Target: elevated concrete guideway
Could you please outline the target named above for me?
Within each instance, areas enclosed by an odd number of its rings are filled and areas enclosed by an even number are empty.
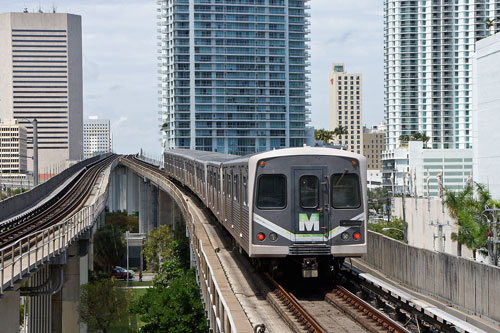
[[[2,325],[1,331],[12,332],[19,330],[19,310],[20,296],[30,297],[28,309],[28,332],[85,332],[86,328],[78,322],[79,285],[87,282],[88,269],[92,267],[93,257],[88,251],[92,233],[104,221],[103,214],[108,194],[108,181],[112,168],[116,166],[117,160],[100,173],[95,183],[90,184],[93,188],[82,208],[75,212],[69,212],[68,217],[61,222],[30,234],[0,250],[0,321]],[[104,155],[81,162],[24,195],[20,195],[0,203],[1,216],[13,216],[28,203],[42,204],[56,192],[86,165],[109,156]],[[26,210],[32,209],[32,204]],[[26,287],[20,287],[27,282]]]

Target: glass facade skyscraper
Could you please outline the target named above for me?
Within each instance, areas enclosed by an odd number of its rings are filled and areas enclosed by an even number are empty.
[[[469,149],[472,144],[472,113],[472,56],[475,50],[475,42],[491,32],[499,30],[498,22],[488,29],[485,23],[486,19],[500,19],[500,0],[384,0],[385,74],[385,120],[387,127],[386,146],[389,152],[398,148],[400,135],[411,135],[417,132],[424,133],[430,138],[428,146],[437,149]]]
[[[160,89],[159,94],[163,149],[186,148],[243,155],[275,148],[301,146],[307,141],[306,125],[309,121],[308,34],[309,17],[307,0],[158,0]]]

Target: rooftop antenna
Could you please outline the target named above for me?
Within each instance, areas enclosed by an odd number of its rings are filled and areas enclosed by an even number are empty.
[[[23,13],[28,13],[28,9],[29,8],[25,7],[24,6]]]
[[[57,11],[57,6],[53,5],[52,6],[52,13],[56,13]]]
[[[43,11],[41,7],[41,5],[39,2],[39,6],[38,13],[43,13]]]

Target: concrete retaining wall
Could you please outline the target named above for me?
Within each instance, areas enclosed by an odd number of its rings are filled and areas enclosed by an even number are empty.
[[[406,221],[408,224],[408,244],[415,247],[422,248],[433,251],[445,252],[453,255],[457,255],[457,243],[451,240],[451,233],[458,231],[457,221],[450,216],[448,208],[442,205],[441,199],[437,198],[414,198],[410,197],[405,199],[406,213]],[[394,197],[393,215],[402,218],[402,197]],[[472,251],[462,245],[462,256],[472,258]]]
[[[368,254],[362,258],[367,263],[388,276],[408,286],[456,305],[474,313],[500,322],[500,267],[483,264],[461,257],[417,248],[373,232],[368,232]]]
[[[86,166],[110,155],[111,154],[105,154],[96,156],[78,163],[65,170],[44,183],[37,186],[29,191],[4,200],[0,202],[0,221],[4,220],[36,204],[76,172]]]

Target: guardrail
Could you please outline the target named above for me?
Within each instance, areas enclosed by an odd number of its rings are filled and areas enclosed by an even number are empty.
[[[65,251],[80,235],[88,230],[93,224],[96,218],[104,209],[108,192],[107,188],[96,200],[91,206],[87,206],[83,208],[64,221],[26,236],[12,244],[0,249],[0,298],[6,289],[13,288],[14,284],[19,281],[37,267],[47,262],[52,258]]]
[[[160,177],[153,173],[148,169],[122,158],[119,162],[149,179],[171,195],[178,205],[186,221],[186,225],[191,239],[192,249],[195,258],[198,277],[198,281],[202,294],[202,298],[212,331],[215,332],[253,332],[250,324],[239,303],[236,299],[223,272],[221,265],[204,229],[200,222],[193,216],[192,211],[188,206],[187,198],[174,184],[164,177]],[[215,273],[217,269],[223,275]]]

